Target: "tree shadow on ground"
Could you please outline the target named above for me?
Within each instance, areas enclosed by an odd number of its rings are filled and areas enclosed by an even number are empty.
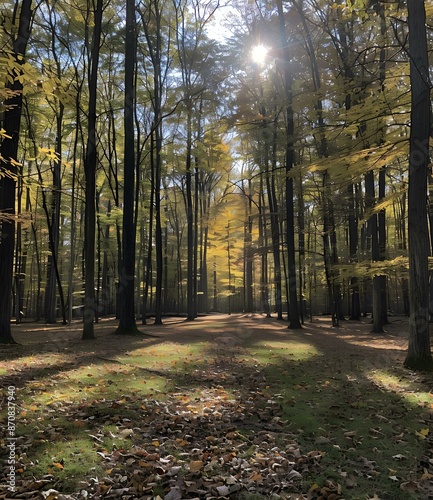
[[[229,495],[232,499],[254,494],[266,499],[270,494],[308,494],[314,499],[324,492],[347,498],[365,498],[376,493],[381,498],[426,498],[429,469],[429,408],[417,406],[416,391],[429,391],[432,376],[411,374],[401,367],[407,340],[398,323],[390,325],[387,336],[371,335],[369,323],[348,323],[339,329],[332,329],[327,321],[319,320],[298,331],[288,330],[285,324],[259,315],[206,316],[193,322],[174,321],[161,327],[148,327],[159,338],[113,337],[111,323],[99,324],[96,341],[82,342],[72,336],[60,344],[29,337],[27,344],[2,351],[16,373],[4,375],[2,386],[15,384],[34,392],[35,381],[41,383],[40,391],[47,391],[46,380],[53,379],[53,390],[69,376],[66,372],[90,365],[103,368],[104,381],[93,373],[88,385],[93,390],[81,397],[76,393],[68,400],[44,401],[37,416],[39,423],[23,415],[23,432],[31,433],[36,423],[41,440],[36,441],[22,434],[20,443],[27,456],[22,461],[23,477],[54,453],[48,443],[53,437],[62,442],[80,438],[79,444],[110,473],[100,481],[87,482],[86,489],[94,497],[119,498],[120,490],[134,498],[179,490],[185,498]],[[143,357],[143,352],[162,347],[173,349],[172,358],[186,356],[182,363],[173,364],[158,363],[158,350],[153,359]],[[61,474],[74,476],[67,456],[61,470],[50,470],[55,482]],[[35,366],[13,366],[23,357],[34,357]],[[386,370],[391,381],[386,387],[376,372]],[[191,358],[187,347],[196,345],[197,350]],[[22,489],[31,487],[24,479]],[[152,377],[162,383],[156,385],[151,382]]]

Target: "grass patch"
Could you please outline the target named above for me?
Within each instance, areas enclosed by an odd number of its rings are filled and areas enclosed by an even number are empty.
[[[425,387],[425,390],[420,390],[419,382],[409,379],[405,373],[403,376],[402,371],[394,369],[371,370],[366,376],[378,386],[383,388],[388,391],[398,394],[405,399],[407,403],[414,405],[420,405],[428,407],[433,407],[433,392]]]
[[[257,483],[250,494],[239,492],[239,498],[251,500],[265,498],[276,482],[260,483],[280,471],[277,462],[288,455],[302,476],[293,489],[315,499],[316,486],[341,485],[342,497],[354,500],[365,500],[376,495],[383,500],[421,498],[418,491],[405,490],[403,486],[432,471],[428,463],[432,428],[421,414],[431,408],[432,398],[424,374],[420,379],[387,361],[383,369],[368,346],[369,340],[360,339],[359,351],[346,352],[347,343],[335,339],[331,347],[325,344],[326,334],[287,333],[286,325],[269,321],[270,330],[264,335],[261,321],[258,335],[238,336],[234,344],[220,343],[214,333],[242,330],[233,317],[222,321],[203,324],[181,324],[178,331],[189,334],[181,342],[149,341],[147,345],[122,338],[106,346],[100,357],[92,351],[26,355],[0,367],[5,375],[21,374],[16,394],[19,445],[23,447],[21,478],[40,477],[50,473],[54,479],[45,488],[53,487],[63,493],[76,492],[90,483],[88,478],[122,475],[135,476],[144,489],[152,481],[146,494],[165,497],[175,476],[164,476],[164,469],[174,466],[186,480],[194,482],[199,476],[218,483],[223,475],[243,476],[244,484]],[[146,461],[146,452],[166,460],[158,465],[155,457]],[[193,331],[198,329],[196,342],[187,343]],[[362,363],[367,355],[369,370],[364,370]],[[268,477],[265,469],[277,464]]]
[[[51,474],[54,478],[53,482],[60,486],[62,492],[66,493],[70,493],[78,490],[82,481],[90,474],[95,477],[100,476],[103,472],[101,460],[95,453],[95,447],[92,438],[67,436],[56,442],[43,443],[34,450],[32,454],[33,458],[33,464],[30,470],[35,477]]]
[[[162,401],[173,389],[172,377],[176,374],[181,374],[193,370],[205,344],[185,345],[164,342],[149,349],[141,347],[118,357],[114,356],[97,358],[93,362],[77,366],[76,358],[66,354],[32,355],[23,357],[19,369],[31,369],[31,378],[16,393],[18,409],[16,436],[31,438],[31,444],[23,459],[22,477],[53,475],[51,486],[64,493],[77,491],[84,486],[79,484],[90,477],[100,477],[104,472],[102,460],[98,452],[111,453],[115,450],[130,450],[133,444],[132,440],[122,434],[133,423],[139,426],[146,412],[147,399]],[[7,416],[3,408],[0,417],[6,420]],[[67,368],[58,370],[64,364]],[[4,373],[9,374],[5,367]]]
[[[287,428],[299,437],[299,442],[304,449],[319,451],[318,468],[305,475],[306,486],[315,484],[326,485],[328,481],[343,485],[343,494],[352,499],[366,499],[373,492],[383,499],[400,498],[402,491],[399,486],[402,482],[416,479],[417,463],[419,459],[422,436],[422,424],[418,422],[420,411],[408,395],[402,396],[383,390],[361,373],[349,375],[343,369],[330,374],[324,358],[317,356],[312,360],[301,363],[288,361],[286,357],[283,363],[276,364],[274,354],[260,358],[269,361],[264,370],[268,386],[266,390],[270,397],[278,394]],[[407,490],[405,499],[420,498]],[[285,350],[281,345],[279,351]]]
[[[139,348],[128,352],[127,354],[115,357],[117,360],[129,366],[145,367],[151,370],[170,370],[170,372],[182,371],[184,365],[191,366],[202,360],[202,352],[207,347],[208,343],[200,343],[191,345],[187,344],[177,344],[170,342],[164,342],[150,348]]]
[[[321,354],[316,347],[307,343],[292,341],[287,342],[287,343],[267,341],[260,341],[251,350],[251,355],[255,357],[262,365],[268,363],[275,364],[279,363],[283,360],[296,361],[305,361]]]

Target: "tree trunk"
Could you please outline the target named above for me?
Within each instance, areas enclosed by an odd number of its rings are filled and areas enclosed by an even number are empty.
[[[294,121],[292,103],[292,73],[290,67],[290,54],[288,48],[282,0],[277,0],[279,27],[280,43],[284,59],[285,98],[287,99],[286,111],[287,129],[285,162],[286,178],[285,188],[286,194],[286,234],[288,258],[289,319],[290,324],[290,328],[296,329],[301,328],[299,313],[297,290],[295,244],[294,199],[293,178],[289,175],[294,163]]]
[[[119,335],[132,335],[140,333],[136,325],[135,312],[135,245],[136,229],[134,217],[135,185],[136,168],[135,163],[134,114],[135,97],[134,92],[134,83],[136,48],[135,21],[135,0],[127,0],[126,5],[125,67],[124,82],[125,86],[124,107],[124,195],[123,210],[122,255],[122,266],[119,278],[118,296],[121,301],[120,317],[119,325],[114,334]]]
[[[23,85],[19,78],[14,78],[12,83],[7,82],[6,87],[16,93],[7,103],[9,107],[3,112],[3,127],[10,138],[3,138],[1,144],[0,155],[3,159],[2,170],[8,175],[0,176],[0,212],[2,216],[0,224],[0,343],[15,343],[11,331],[10,322],[12,310],[13,264],[15,232],[15,202],[16,186],[17,158],[22,109],[22,95]],[[31,6],[33,0],[22,0],[17,35],[13,43],[13,50],[17,66],[25,63],[24,58],[30,34],[33,12]],[[18,59],[18,55],[23,57]]]
[[[152,285],[152,271],[153,269],[152,264],[153,242],[153,230],[154,208],[154,181],[155,183],[154,174],[154,168],[151,168],[151,185],[149,207],[150,205],[149,211],[148,238],[148,245],[144,264],[145,274],[143,295],[142,318],[142,324],[146,324],[149,305],[149,291]],[[153,151],[153,147],[151,143],[151,151]]]
[[[253,301],[253,260],[252,237],[252,231],[253,227],[252,220],[252,194],[251,181],[249,178],[248,183],[249,187],[248,192],[248,197],[246,201],[246,213],[245,236],[244,240],[245,248],[245,269],[244,273],[245,291],[245,312],[252,313],[254,308]]]
[[[260,187],[259,192],[261,193],[259,199],[259,247],[261,254],[261,276],[260,280],[261,284],[261,301],[262,307],[267,317],[270,317],[269,295],[268,286],[268,267],[267,250],[268,246],[267,229],[266,219],[263,212],[264,201],[263,176],[260,176]]]
[[[357,262],[358,242],[358,220],[356,212],[356,203],[354,190],[355,186],[351,183],[348,188],[348,218],[349,240],[349,251],[351,264],[353,265]],[[354,276],[350,278],[351,296],[351,303],[350,320],[359,321],[361,312],[360,307],[360,300],[358,278]]]
[[[382,2],[378,2],[377,9],[379,14],[381,26],[381,40],[379,76],[381,85],[381,92],[383,92],[385,87],[386,71],[386,39],[387,25],[384,6]],[[379,261],[385,261],[386,257],[386,210],[382,209],[378,215],[378,229],[379,251]],[[382,325],[388,324],[388,318],[387,313],[388,309],[387,286],[387,279],[386,275],[381,275],[379,279],[380,283],[379,287],[381,295],[380,300],[380,312]],[[378,194],[378,202],[382,201],[385,197],[386,177],[386,167],[382,167],[379,171]],[[385,126],[380,127],[380,136],[378,142],[379,146],[384,143]]]
[[[383,333],[382,312],[382,294],[381,289],[382,285],[382,281],[379,276],[374,276],[373,281],[373,324],[372,333]],[[375,213],[368,218],[368,231],[371,238],[371,258],[372,262],[377,262],[380,258],[378,231],[378,218]],[[373,171],[369,171],[365,176],[365,203],[367,208],[373,208],[375,198],[374,175]]]
[[[187,129],[186,167],[186,199],[187,221],[187,320],[194,320],[196,316],[196,297],[194,294],[194,282],[196,278],[196,273],[194,267],[194,214],[192,192],[192,119],[191,114],[192,112],[189,108],[190,104],[188,104]]]
[[[17,324],[20,323],[24,314],[24,289],[26,273],[28,240],[28,231],[22,227],[22,223],[18,220],[16,231],[15,273],[15,320]],[[18,178],[17,193],[17,214],[20,215],[22,211],[22,200],[24,188],[23,178],[23,169],[21,165],[20,170],[20,174]],[[27,186],[25,190],[26,194],[26,212],[29,213],[30,199],[29,187]]]
[[[269,171],[269,165],[265,164],[266,172],[266,189],[268,196],[268,202],[270,214],[271,235],[274,264],[275,297],[276,310],[277,314],[277,319],[281,320],[283,319],[282,306],[282,278],[281,269],[280,246],[280,227],[278,219],[278,207],[276,198],[275,185],[274,178],[273,180],[274,173],[272,173],[272,180]]]
[[[50,250],[47,281],[45,297],[45,319],[46,323],[50,324],[56,323],[56,305],[57,301],[56,292],[56,286],[58,271],[58,255],[60,228],[61,185],[61,174],[62,142],[62,131],[64,108],[63,104],[59,102],[59,111],[56,118],[57,131],[56,151],[59,161],[53,161],[52,171],[53,185],[51,195],[51,204],[49,217],[50,223],[48,228],[50,235]],[[65,309],[63,306],[62,315],[66,319]],[[59,291],[63,286],[59,283]]]
[[[94,24],[91,57],[91,66],[89,80],[89,100],[88,123],[86,152],[84,161],[85,183],[85,231],[84,242],[85,278],[85,289],[82,340],[94,339],[95,301],[95,228],[96,208],[95,204],[96,190],[96,171],[97,163],[96,140],[96,116],[97,84],[100,40],[101,36],[103,4],[102,0],[97,0],[94,16]]]
[[[430,105],[429,69],[426,30],[426,18],[424,1],[416,0],[408,0],[409,53],[410,59],[411,105],[411,118],[409,170],[408,208],[409,257],[409,271],[410,279],[409,283],[410,303],[409,336],[408,352],[404,364],[411,369],[433,370],[433,361],[430,344],[428,308],[429,293],[428,270],[429,241],[427,215],[427,170],[429,161]]]

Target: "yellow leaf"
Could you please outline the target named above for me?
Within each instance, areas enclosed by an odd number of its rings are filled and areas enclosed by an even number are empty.
[[[12,139],[12,137],[6,134],[6,130],[3,128],[1,128],[0,131],[0,136],[4,138],[11,139]]]
[[[422,440],[426,439],[426,438],[429,433],[429,429],[427,428],[423,429],[422,429],[418,432],[419,431],[415,431],[416,436],[420,439]]]
[[[421,477],[420,480],[429,480],[429,481],[433,479],[433,474],[429,473],[426,469],[425,471]]]
[[[202,469],[204,465],[203,461],[197,460],[199,461],[192,461],[189,466],[190,470],[190,472],[196,472]]]
[[[53,465],[54,466],[59,469],[64,469],[64,466],[59,462],[54,462]]]

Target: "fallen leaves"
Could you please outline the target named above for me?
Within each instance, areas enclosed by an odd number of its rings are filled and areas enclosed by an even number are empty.
[[[426,438],[429,434],[429,428],[425,428],[415,432],[415,434],[418,438],[422,440],[426,439]]]
[[[433,420],[429,415],[409,427],[404,419],[405,407],[390,408],[389,399],[377,400],[359,371],[349,376],[334,361],[316,378],[310,376],[313,365],[287,364],[272,373],[286,383],[276,384],[262,360],[251,364],[251,357],[237,345],[232,344],[228,354],[226,347],[212,354],[207,363],[178,362],[177,370],[185,368],[185,373],[171,377],[169,386],[160,385],[162,393],[148,388],[137,393],[128,390],[116,378],[118,374],[111,363],[109,378],[92,365],[82,370],[82,379],[73,389],[79,392],[80,402],[61,399],[55,394],[55,387],[33,382],[27,387],[39,398],[22,405],[21,421],[36,422],[34,435],[21,442],[17,466],[18,498],[60,500],[97,499],[168,500],[240,498],[244,497],[306,500],[355,498],[361,488],[364,497],[382,498],[382,491],[375,486],[384,484],[397,498],[433,496],[433,451],[431,431]],[[73,434],[84,435],[88,444],[87,452],[99,466],[98,473],[89,470],[76,492],[68,495],[60,492],[59,478],[69,475],[74,461],[80,460],[80,454],[51,453],[43,474],[29,479],[35,449],[47,448],[68,438],[61,426],[66,422]],[[170,365],[155,365],[159,376],[167,375]],[[411,447],[414,442],[422,451],[415,457]],[[139,371],[134,383],[146,384]],[[275,364],[281,357],[281,351],[273,357]],[[303,415],[313,420],[304,424]],[[41,410],[40,400],[45,401],[45,409]],[[330,463],[339,464],[331,470]],[[0,488],[0,499],[5,491]]]
[[[196,472],[200,471],[204,466],[204,462],[200,460],[198,460],[190,462],[189,467],[189,471],[193,473]]]

